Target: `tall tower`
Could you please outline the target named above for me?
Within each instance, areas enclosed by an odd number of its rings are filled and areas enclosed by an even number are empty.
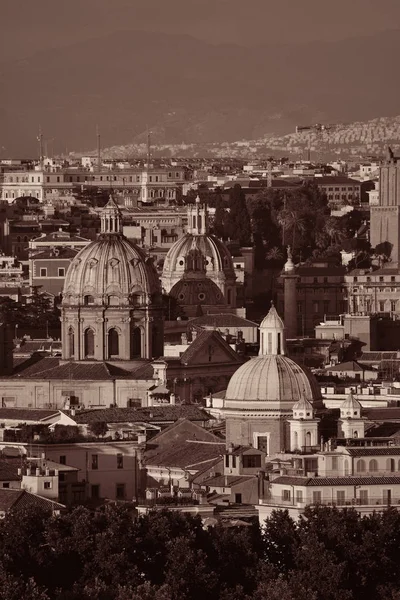
[[[379,243],[388,242],[391,248],[391,266],[396,267],[400,267],[400,158],[395,156],[389,147],[384,164],[380,168],[379,201],[379,206],[371,206],[371,213],[370,236],[371,246],[376,247]]]
[[[289,245],[287,251],[288,257],[281,276],[283,280],[284,290],[284,319],[286,331],[286,336],[289,340],[297,337],[298,328],[297,323],[297,286],[298,278],[293,260],[290,246]]]

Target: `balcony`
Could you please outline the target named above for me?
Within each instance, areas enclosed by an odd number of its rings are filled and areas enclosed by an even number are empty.
[[[394,498],[378,497],[360,498],[360,497],[340,499],[322,499],[318,501],[308,500],[310,501],[298,501],[295,499],[284,499],[274,496],[260,499],[259,505],[265,505],[283,509],[290,508],[304,509],[307,506],[313,507],[317,506],[340,507],[349,508],[353,506],[371,506],[376,507],[377,510],[392,506],[400,509],[400,496]]]

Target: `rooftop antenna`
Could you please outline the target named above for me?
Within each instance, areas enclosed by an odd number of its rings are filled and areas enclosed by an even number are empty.
[[[43,135],[42,130],[40,125],[39,127],[39,133],[37,137],[37,140],[39,144],[39,157],[40,165],[42,168],[43,164]]]
[[[147,131],[147,168],[148,170],[150,166],[151,154],[151,133],[149,129]]]
[[[99,127],[100,126],[96,125],[97,149],[97,171],[100,172],[101,170],[101,141]]]

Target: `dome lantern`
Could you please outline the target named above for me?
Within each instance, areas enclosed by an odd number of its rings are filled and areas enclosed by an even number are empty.
[[[122,234],[122,223],[121,212],[118,206],[112,196],[110,195],[108,203],[105,206],[101,214],[101,234]]]
[[[282,320],[279,316],[273,303],[271,303],[271,307],[267,315],[263,320],[260,326],[260,343],[259,356],[278,355],[286,355],[285,328]]]

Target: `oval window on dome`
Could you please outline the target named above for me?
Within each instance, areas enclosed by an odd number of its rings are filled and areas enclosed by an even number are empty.
[[[221,294],[217,293],[216,295],[216,299],[219,300],[221,299]]]
[[[115,295],[111,295],[109,296],[108,297],[108,305],[111,306],[119,306],[120,303],[119,298],[119,297]]]
[[[178,264],[181,266],[185,265],[184,264],[184,260],[182,259],[180,260],[179,260]]]
[[[202,282],[198,282],[197,286],[198,288],[202,288],[203,285]]]
[[[198,294],[198,299],[201,301],[205,300],[205,296],[206,297],[204,293],[202,292]]]
[[[185,296],[184,295],[183,293],[180,293],[178,297],[179,300],[183,300]]]

